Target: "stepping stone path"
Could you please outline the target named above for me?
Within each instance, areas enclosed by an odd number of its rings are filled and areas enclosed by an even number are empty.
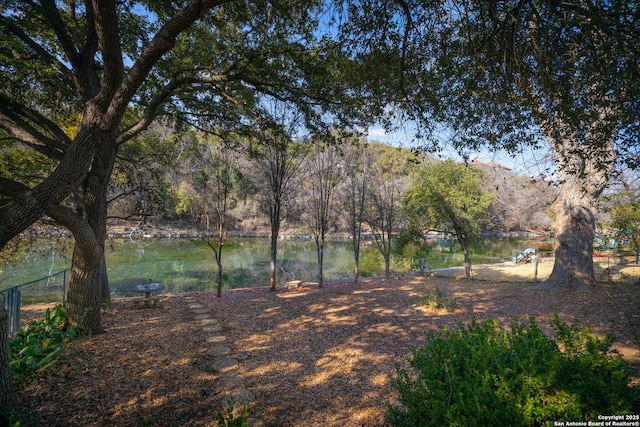
[[[201,326],[203,331],[209,334],[205,340],[208,346],[207,355],[213,358],[212,368],[216,373],[220,374],[216,387],[224,393],[221,403],[221,409],[224,410],[232,400],[235,400],[234,408],[240,408],[254,401],[255,397],[253,393],[245,387],[244,378],[233,371],[238,367],[238,360],[232,357],[232,349],[224,344],[226,337],[223,333],[224,329],[219,323],[217,319],[213,318],[209,310],[203,303],[195,301],[189,304],[189,308],[193,316],[194,321]]]

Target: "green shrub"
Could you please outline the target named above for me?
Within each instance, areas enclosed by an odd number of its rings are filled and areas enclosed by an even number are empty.
[[[457,299],[455,298],[447,299],[443,291],[438,287],[436,287],[433,295],[428,291],[425,296],[416,299],[416,304],[427,308],[431,310],[443,310],[448,311],[456,306],[457,306]]]
[[[15,338],[9,341],[10,355],[10,366],[16,379],[21,381],[34,377],[52,364],[63,347],[65,342],[75,337],[75,331],[71,328],[64,328],[66,309],[62,306],[56,306],[53,310],[47,309],[45,313],[44,320],[35,322],[30,326],[17,332]]]
[[[248,418],[250,414],[249,410],[248,405],[244,405],[242,409],[238,415],[234,415],[235,399],[231,398],[228,403],[226,410],[218,414],[217,419],[218,427],[249,427]]]
[[[628,386],[631,366],[612,350],[610,337],[601,340],[589,334],[588,330],[564,324],[556,318],[553,325],[564,351],[552,340],[547,338],[533,319],[524,324],[513,322],[510,329],[502,329],[496,321],[472,322],[466,329],[462,324],[455,330],[446,329],[428,335],[424,346],[415,350],[409,360],[414,373],[398,368],[392,382],[399,392],[400,405],[388,405],[387,419],[395,426],[473,426],[496,425],[525,426],[544,425],[560,420],[597,419],[597,414],[628,414],[640,411],[640,388]]]

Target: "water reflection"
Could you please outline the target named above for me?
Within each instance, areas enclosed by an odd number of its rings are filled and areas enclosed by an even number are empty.
[[[217,274],[213,251],[202,241],[181,239],[146,239],[134,241],[127,239],[114,239],[109,242],[106,256],[110,283],[115,296],[126,296],[133,295],[132,289],[135,284],[151,280],[165,284],[167,292],[176,293],[215,289]],[[224,288],[269,286],[269,238],[242,238],[225,244],[223,254]],[[318,268],[315,244],[311,241],[284,240],[279,242],[278,253],[278,278],[280,285],[292,280],[317,281]],[[58,271],[69,267],[70,255],[62,253],[52,258],[50,252],[59,250],[54,247],[41,250],[44,256],[26,256],[18,262],[0,267],[0,288],[8,287],[47,275],[51,270]],[[511,258],[514,251],[521,251],[532,243],[523,240],[513,239],[484,239],[472,244],[470,248],[472,260],[475,264],[501,261]],[[352,278],[355,266],[351,244],[347,241],[336,241],[327,243],[325,251],[325,281]],[[430,269],[462,265],[463,257],[458,245],[453,240],[438,240],[433,242],[427,262]],[[373,242],[365,242],[361,252],[360,272],[361,278],[384,275],[384,262]],[[392,273],[406,273],[419,265],[408,255],[393,257],[391,267]]]

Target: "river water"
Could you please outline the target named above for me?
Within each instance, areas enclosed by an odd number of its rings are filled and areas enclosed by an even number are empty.
[[[168,293],[190,292],[215,289],[217,273],[213,251],[201,240],[175,239],[111,239],[108,244],[106,258],[110,284],[115,296],[130,296],[134,285],[149,281],[164,283]],[[244,287],[269,286],[269,240],[265,238],[237,238],[226,243],[223,252],[224,289]],[[18,261],[5,265],[0,265],[0,290],[44,276],[69,267],[71,258],[69,253],[52,246],[43,245],[38,251],[25,255]],[[278,280],[281,285],[291,280],[316,281],[318,272],[316,249],[313,241],[281,240],[278,249]],[[470,247],[473,264],[493,263],[508,260],[526,248],[537,245],[533,240],[493,238],[477,240]],[[351,243],[347,241],[331,241],[325,249],[325,281],[352,278],[355,265]],[[427,261],[428,269],[462,265],[463,256],[457,244],[450,240],[434,240]],[[384,275],[384,262],[376,247],[374,242],[364,242],[360,262],[361,278]],[[394,256],[391,265],[392,272],[397,274],[415,271],[418,267],[417,261],[408,254],[404,256]]]

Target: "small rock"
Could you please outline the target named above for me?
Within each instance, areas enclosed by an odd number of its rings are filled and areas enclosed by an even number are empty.
[[[220,343],[225,341],[226,339],[226,337],[222,335],[213,335],[215,336],[208,337],[206,340],[207,343]]]
[[[211,347],[208,351],[207,349],[207,354],[214,357],[218,357],[223,356],[228,354],[232,351],[229,347],[221,345]]]
[[[238,367],[238,360],[231,358],[222,358],[214,362],[212,366],[215,371],[222,373],[224,373],[234,369]]]
[[[216,388],[219,389],[224,390],[228,392],[241,388],[244,384],[244,378],[237,374],[229,374],[220,377],[220,378],[216,384]]]

